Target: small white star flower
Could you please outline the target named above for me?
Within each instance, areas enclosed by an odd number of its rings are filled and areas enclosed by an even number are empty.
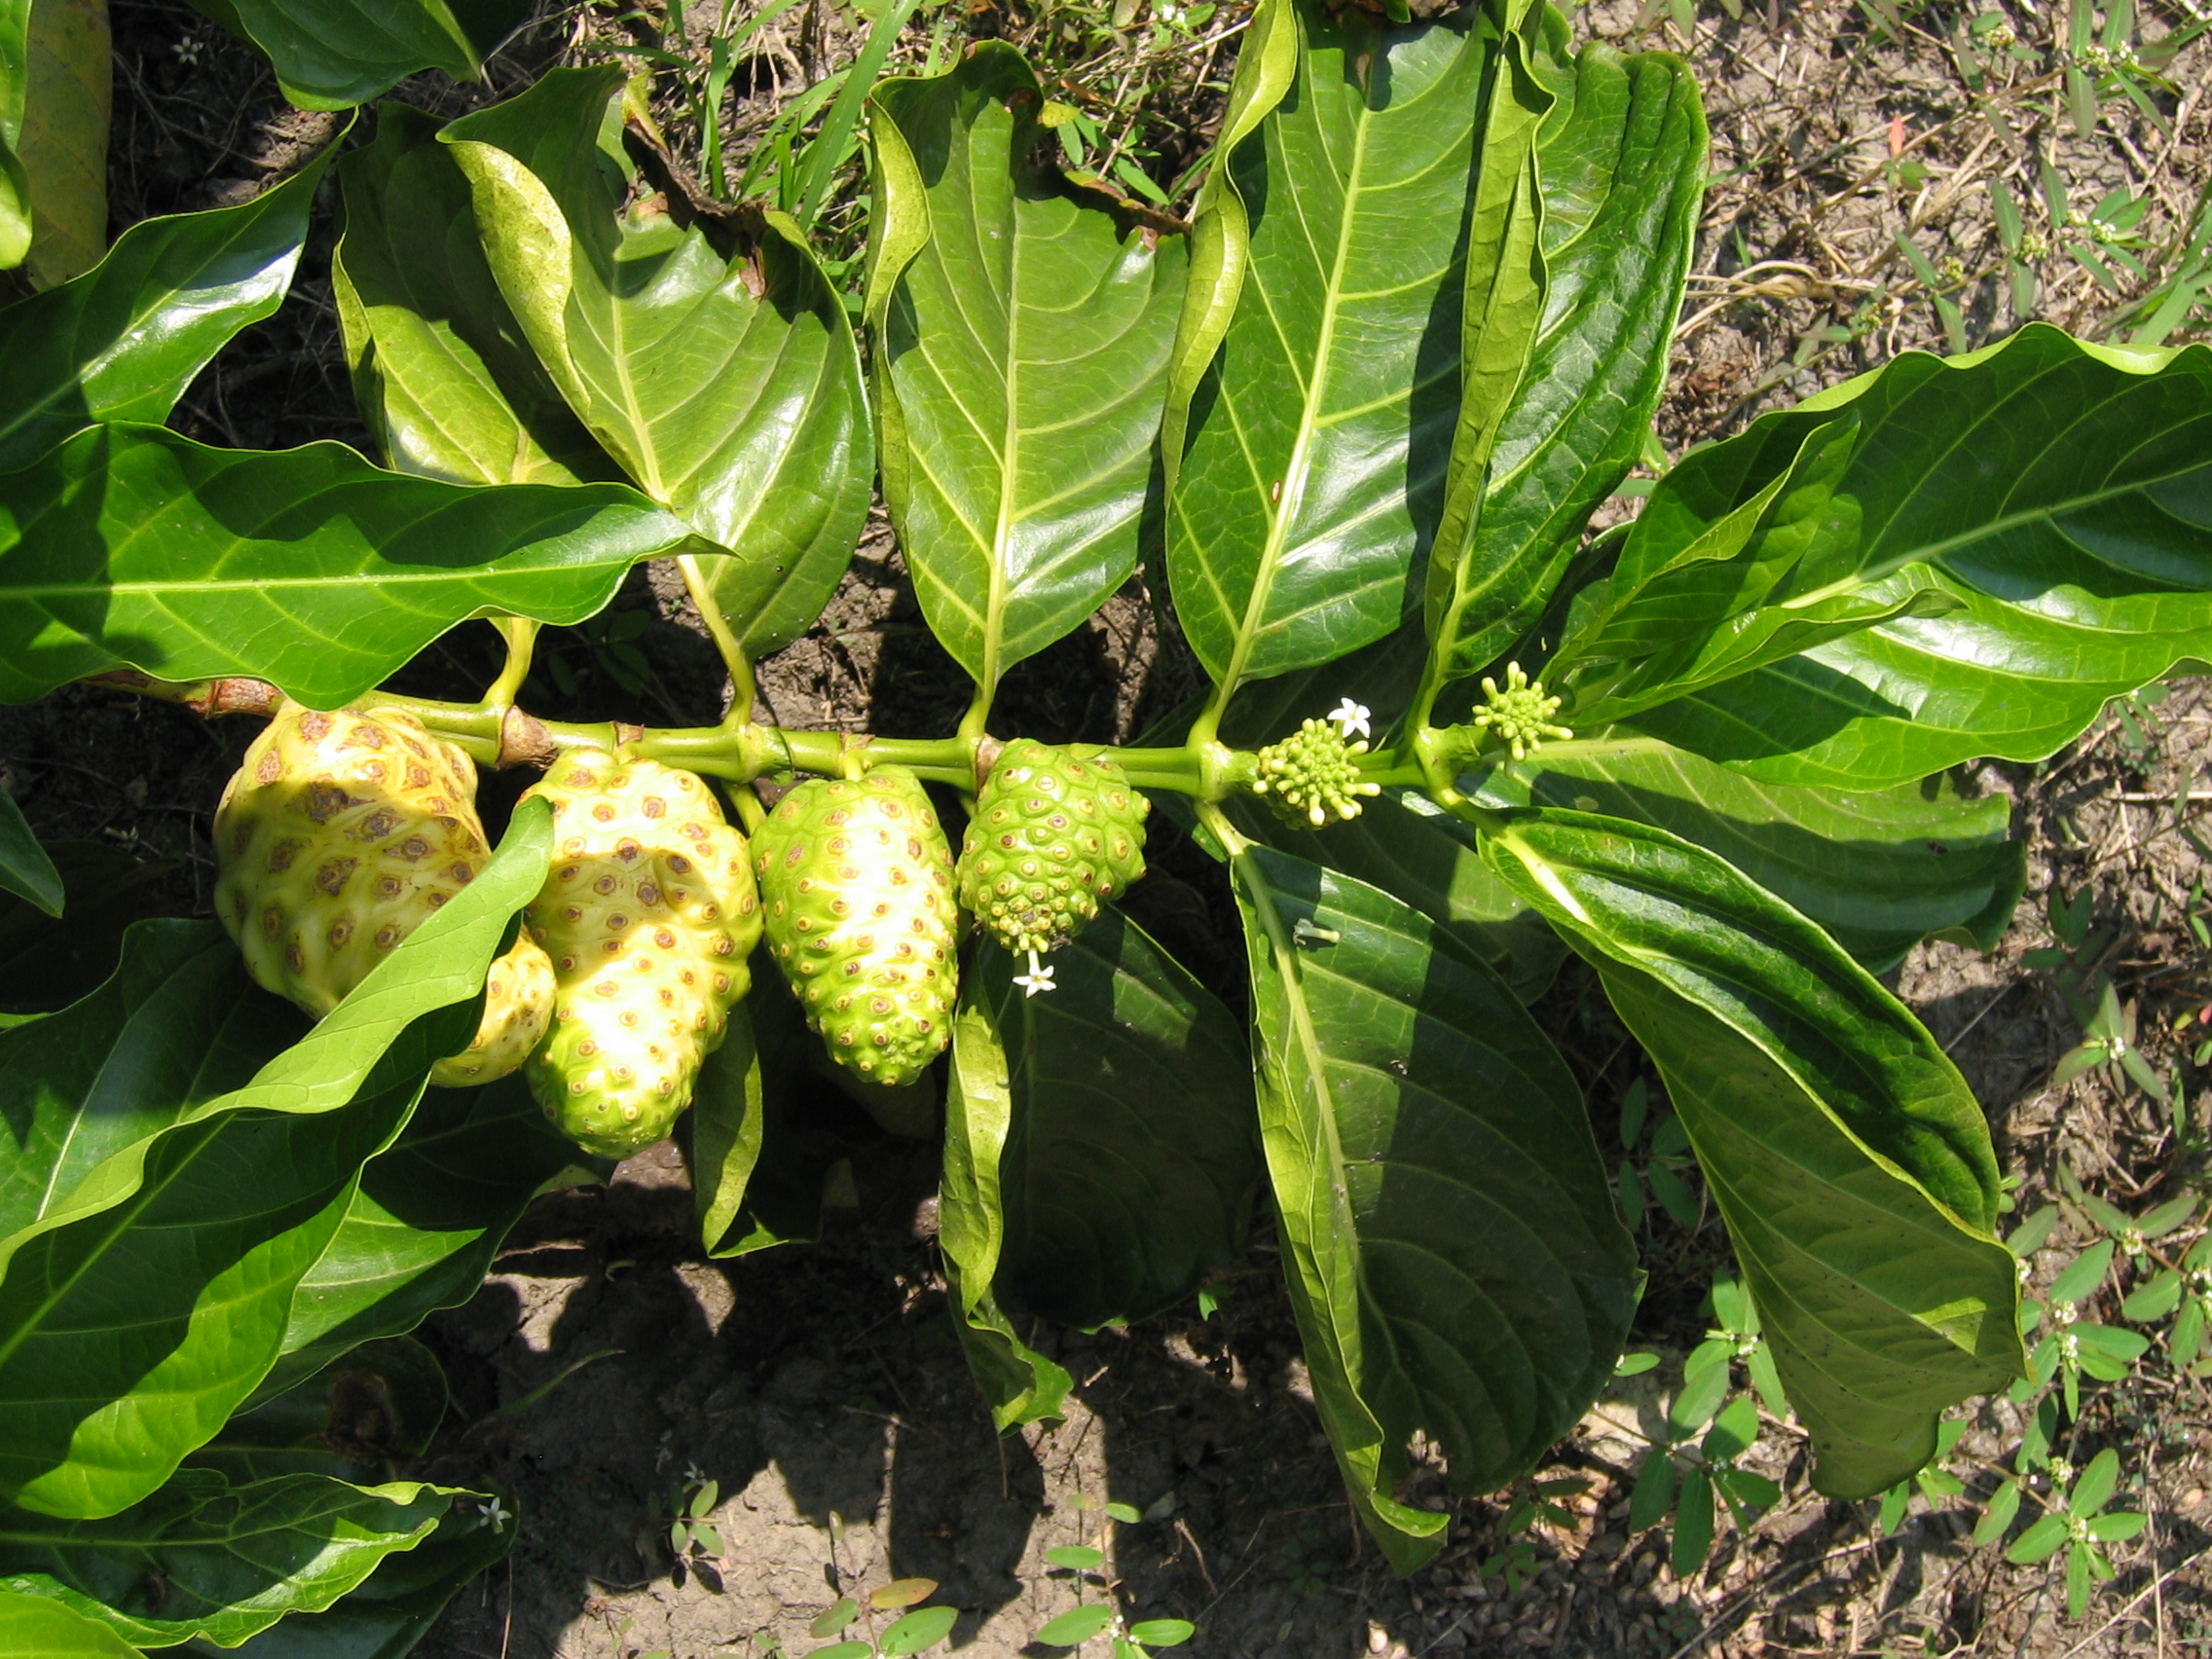
[[[1344,737],[1348,740],[1354,736],[1372,737],[1371,710],[1347,697],[1325,718],[1339,726]]]
[[[483,1509],[482,1516],[484,1523],[497,1532],[503,1532],[513,1518],[511,1512],[507,1511],[496,1495]]]
[[[1038,952],[1031,950],[1028,954],[1028,973],[1015,977],[1013,982],[1025,990],[1026,995],[1032,997],[1041,992],[1056,989],[1053,982],[1053,968],[1040,964]]]

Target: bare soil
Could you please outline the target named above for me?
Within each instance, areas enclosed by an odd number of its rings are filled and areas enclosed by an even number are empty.
[[[1967,1542],[1969,1499],[1923,1504],[1896,1536],[1877,1537],[1873,1508],[1813,1494],[1795,1429],[1775,1425],[1758,1454],[1787,1495],[1749,1534],[1725,1528],[1705,1570],[1677,1581],[1658,1537],[1626,1534],[1626,1498],[1666,1369],[1618,1386],[1544,1471],[1592,1482],[1567,1524],[1531,1531],[1541,1571],[1512,1596],[1479,1568],[1501,1545],[1501,1501],[1458,1504],[1445,1554],[1410,1580],[1395,1580],[1352,1522],[1312,1410],[1264,1221],[1244,1264],[1209,1287],[1221,1306],[1099,1334],[1031,1333],[1078,1381],[1065,1422],[999,1440],[980,1408],[947,1322],[933,1234],[934,1148],[890,1134],[826,1089],[819,1127],[849,1149],[853,1180],[822,1241],[715,1264],[700,1255],[682,1159],[668,1146],[534,1206],[477,1297],[424,1328],[452,1376],[455,1408],[419,1473],[507,1493],[521,1519],[511,1557],[461,1594],[419,1652],[436,1659],[603,1659],[807,1652],[809,1622],[846,1593],[919,1574],[962,1612],[954,1646],[982,1658],[1025,1652],[1047,1617],[1096,1594],[1043,1560],[1053,1545],[1099,1544],[1131,1615],[1191,1618],[1202,1659],[1347,1659],[1356,1654],[2184,1654],[2211,1642],[2206,1388],[2157,1367],[2096,1398],[2079,1444],[2122,1446],[2154,1522],[2079,1625],[2050,1568],[2011,1567]],[[1576,14],[1585,35],[1688,51],[1709,91],[1714,175],[1661,434],[1670,453],[1736,430],[1756,414],[1914,347],[1942,348],[1945,322],[1895,240],[1904,232],[1937,272],[1971,346],[2021,321],[1987,187],[2003,181],[2048,240],[2066,240],[2037,203],[2046,164],[2083,210],[2119,184],[2143,194],[2147,277],[2107,287],[2062,249],[2040,266],[2036,313],[2086,332],[2137,306],[2212,176],[2212,50],[2198,41],[2173,62],[2157,124],[2120,105],[2089,139],[2073,131],[2040,69],[1999,61],[1976,98],[1948,41],[1970,12],[1931,7],[1892,38],[1853,5],[1769,5],[1697,18],[1693,41],[1622,0]],[[2166,1106],[2095,1075],[2053,1088],[2050,1067],[2080,1033],[2051,977],[2019,959],[2048,940],[2042,897],[2094,887],[2102,953],[2157,1064],[2170,1075],[2212,1013],[2208,957],[2186,922],[2203,863],[2194,828],[2212,715],[2201,684],[2181,682],[2145,742],[2115,717],[2042,768],[1978,767],[1971,786],[2009,793],[2031,851],[2031,896],[1997,952],[1926,945],[1894,977],[1975,1087],[2025,1213],[2054,1193],[2061,1163],[2130,1211],[2203,1183],[2202,1153],[2178,1143]],[[203,914],[211,877],[206,814],[251,729],[77,688],[0,716],[0,777],[43,835],[91,837],[173,866],[149,906]],[[181,3],[119,0],[115,222],[236,199],[280,177],[336,127],[284,109],[257,62]],[[878,523],[820,627],[762,670],[765,699],[783,723],[908,734],[948,730],[965,700]],[[188,396],[177,424],[211,442],[363,441],[344,381],[321,221],[291,306],[228,350]],[[1051,739],[1124,740],[1176,704],[1195,678],[1136,588],[1018,677],[1012,726]],[[605,645],[565,647],[570,679],[534,678],[528,700],[549,715],[692,723],[719,712],[721,677],[668,583],[641,571],[615,608],[643,613],[642,673],[617,674]],[[806,83],[850,57],[862,26],[819,2],[761,31],[726,126],[734,154]],[[1213,867],[1163,833],[1131,906],[1210,982],[1234,975],[1233,918]],[[642,25],[615,8],[550,11],[471,88],[423,76],[406,95],[452,115]],[[1726,1250],[1715,1222],[1690,1232],[1655,1217],[1640,1345],[1675,1356],[1704,1334],[1697,1297]],[[1235,47],[1234,9],[1149,92],[1164,181],[1201,151]],[[1583,1072],[1603,1134],[1641,1058],[1571,965],[1539,1010]],[[667,1535],[670,1500],[700,1477],[719,1482],[718,1549],[679,1563]],[[490,677],[491,642],[463,629],[409,672],[412,688],[471,687]],[[979,3],[930,25],[1064,42],[1070,11],[1039,16]],[[2009,1456],[2015,1407],[1986,1405],[1965,1446]],[[2188,0],[2144,9],[2150,35],[2189,24]],[[2041,44],[2051,21],[2021,0],[2006,25]],[[1109,1525],[1107,1500],[1146,1517]]]

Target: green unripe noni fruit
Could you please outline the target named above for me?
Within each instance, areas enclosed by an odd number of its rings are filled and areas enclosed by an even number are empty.
[[[960,901],[1009,952],[1049,952],[1068,942],[1096,913],[1100,903],[1143,875],[1143,823],[1151,803],[1127,783],[1118,764],[1102,756],[1088,759],[1030,739],[1007,743],[981,788],[957,870]]]
[[[534,1093],[554,1123],[577,1144],[600,1156],[624,1158],[663,1138],[689,1100],[701,1064],[724,1037],[729,1010],[749,989],[748,957],[759,935],[760,917],[746,843],[697,776],[647,760],[620,760],[603,751],[571,750],[527,793],[547,797],[554,812],[554,854],[545,888],[525,911],[531,937],[551,956],[555,985],[551,1028],[526,1070]]]
[[[831,1057],[877,1084],[896,1086],[915,1081],[949,1041],[957,986],[956,925],[950,848],[921,784],[909,771],[887,765],[858,780],[813,780],[790,791],[753,839],[768,940],[812,1028],[822,1035]]]

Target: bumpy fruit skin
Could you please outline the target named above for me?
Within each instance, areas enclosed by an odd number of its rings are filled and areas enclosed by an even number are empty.
[[[1143,875],[1143,823],[1151,802],[1128,785],[1118,764],[1103,756],[1081,760],[1069,751],[1019,738],[1003,749],[981,790],[966,836],[957,873],[960,902],[1004,948],[1015,952],[1048,952],[1068,943],[1096,913],[1100,903]]]
[[[728,1011],[749,990],[748,955],[760,935],[760,914],[746,843],[697,776],[645,760],[620,760],[602,751],[571,750],[527,794],[547,797],[554,812],[554,856],[545,887],[525,911],[530,936],[551,958],[555,982],[550,1028],[526,1069],[532,1090],[552,1121],[578,1145],[600,1156],[624,1158],[665,1137],[689,1100],[701,1064],[724,1037]]]
[[[543,1039],[550,1020],[555,992],[555,974],[545,951],[526,932],[518,936],[511,949],[492,964],[485,985],[486,1001],[478,1031],[466,1051],[438,1062],[430,1072],[431,1084],[444,1088],[477,1087],[507,1076],[520,1068]]]
[[[903,768],[886,766],[856,780],[813,780],[788,792],[754,839],[768,940],[813,1029],[823,1036],[830,1056],[874,1083],[895,1087],[915,1081],[948,1043],[957,983],[955,906],[949,845],[918,779]]]
[[[412,929],[473,879],[488,856],[484,834],[473,805],[475,768],[464,753],[434,738],[411,714],[374,707],[325,714],[286,703],[250,746],[215,811],[216,913],[239,945],[254,980],[318,1018],[328,1014]]]

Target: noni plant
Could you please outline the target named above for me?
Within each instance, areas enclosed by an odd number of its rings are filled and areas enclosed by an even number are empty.
[[[1401,1499],[1417,1436],[1464,1493],[1527,1473],[1613,1374],[1642,1278],[1576,1082],[1526,1006],[1574,953],[1650,1057],[1742,1265],[1730,1291],[1832,1494],[1882,1493],[1931,1457],[1943,1409],[2024,1375],[2018,1284],[1983,1114],[1939,1046],[1874,976],[1928,936],[1994,942],[2024,880],[2006,807],[1946,781],[1962,761],[2047,756],[2115,697],[2212,651],[2212,350],[2093,347],[2040,325],[1964,357],[1905,356],[1682,459],[1626,525],[1590,526],[1646,450],[1697,219],[1706,132],[1681,61],[1575,44],[1550,5],[1495,0],[1404,23],[1316,0],[1259,0],[1211,166],[1187,224],[1056,169],[1038,77],[1002,42],[870,93],[868,263],[852,309],[792,217],[687,187],[618,67],[565,69],[449,125],[387,100],[337,164],[336,306],[373,460],[330,442],[263,453],[203,446],[161,424],[212,354],[284,297],[324,162],[245,204],[135,226],[90,271],[0,312],[0,696],[26,701],[79,681],[273,723],[222,811],[217,918],[136,922],[88,994],[15,1010],[0,1039],[0,1617],[154,1648],[371,1607],[408,1641],[512,1530],[496,1496],[254,1458],[279,1409],[466,1295],[536,1189],[676,1130],[691,1163],[705,1248],[730,1254],[787,1235],[750,1198],[805,1051],[868,1100],[942,1106],[941,1257],[963,1345],[1002,1427],[1053,1415],[1069,1379],[1019,1340],[1007,1307],[1090,1328],[1175,1306],[1271,1207],[1321,1421],[1359,1515],[1401,1570],[1440,1548],[1448,1517]],[[809,629],[838,582],[879,489],[928,626],[975,688],[955,730],[898,738],[785,728],[758,719],[753,664]],[[643,560],[668,560],[729,674],[727,715],[700,728],[553,721],[519,701],[541,629],[584,623]],[[1136,747],[1047,746],[997,722],[1003,681],[1141,572],[1209,686]],[[467,74],[491,41],[442,27],[358,29],[350,3],[309,39],[263,0],[224,8],[311,108],[364,102],[425,63]],[[1221,861],[1243,931],[1247,981],[1224,1000],[1119,909],[1165,821]],[[491,624],[507,666],[473,701],[404,695],[391,680],[447,630]],[[0,883],[53,914],[65,883],[11,808],[0,808]],[[511,766],[543,770],[489,848],[468,781]],[[1735,1480],[1733,1425],[1682,1476]]]

